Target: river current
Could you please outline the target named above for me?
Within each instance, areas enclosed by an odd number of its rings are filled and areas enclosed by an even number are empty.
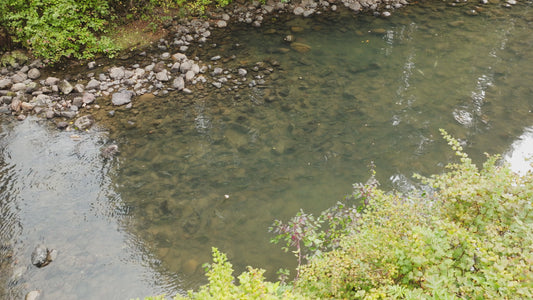
[[[268,62],[276,66],[271,75],[252,88],[187,95],[177,93],[133,102],[133,109],[117,111],[114,117],[103,119],[88,132],[61,132],[47,121],[30,118],[20,122],[3,117],[0,132],[0,216],[0,298],[20,298],[30,290],[43,289],[45,299],[127,299],[162,293],[170,295],[205,284],[203,263],[209,262],[212,245],[226,253],[239,273],[248,265],[266,269],[268,278],[275,279],[276,269],[295,266],[296,260],[291,253],[283,253],[278,245],[269,244],[268,228],[276,218],[286,220],[302,209],[316,214],[350,195],[352,184],[368,180],[370,165],[374,165],[382,188],[406,191],[418,187],[412,173],[427,175],[444,171],[444,166],[455,158],[439,134],[439,128],[445,129],[464,144],[466,150],[477,163],[483,162],[484,152],[503,155],[516,171],[527,172],[529,163],[523,160],[533,153],[533,14],[531,2],[524,2],[509,9],[497,6],[484,7],[472,17],[474,6],[450,7],[444,3],[421,3],[400,9],[387,19],[341,12],[305,18],[280,16],[259,28],[241,27],[213,34],[217,46],[197,52],[205,62],[216,53],[234,57],[230,65]],[[40,270],[30,264],[30,253],[39,242],[59,251],[58,259]],[[116,142],[121,152],[111,160],[100,157],[100,148]],[[286,39],[305,45],[305,51],[295,51]]]

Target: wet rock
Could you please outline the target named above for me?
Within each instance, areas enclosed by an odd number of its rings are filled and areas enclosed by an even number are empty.
[[[21,106],[20,106],[22,110],[28,112],[26,111],[31,111],[34,107],[35,106],[30,103],[26,102],[21,102]]]
[[[13,98],[12,96],[0,96],[0,104],[10,104]]]
[[[32,79],[33,80],[37,79],[41,76],[40,72],[37,68],[33,68],[29,70],[27,74],[28,78]]]
[[[94,117],[91,115],[86,115],[81,117],[80,117],[75,120],[74,125],[77,129],[81,130],[85,130],[91,127],[94,123]]]
[[[100,152],[101,156],[105,158],[109,159],[116,155],[118,152],[119,154],[119,149],[117,145],[113,144],[102,148]]]
[[[6,78],[4,79],[0,79],[0,90],[7,89],[9,89],[11,87],[13,83],[11,79],[10,78]]]
[[[184,89],[185,87],[185,83],[183,78],[181,77],[176,77],[172,83],[172,87],[177,90],[179,91]]]
[[[216,22],[216,26],[220,28],[223,28],[227,26],[227,22],[224,20],[219,20]]]
[[[39,85],[35,82],[31,82],[26,85],[25,93],[30,94],[37,90],[38,86]]]
[[[59,78],[53,77],[49,77],[45,80],[45,84],[49,86],[53,86],[58,84],[60,80]]]
[[[455,21],[449,22],[448,25],[452,27],[457,27],[461,26],[466,22],[462,20],[457,20]]]
[[[83,101],[82,102],[82,97],[75,97],[72,101],[72,105],[78,108],[82,107]]]
[[[41,94],[36,96],[30,101],[34,106],[39,107],[47,107],[51,105],[52,104],[52,100],[50,96],[43,94]]]
[[[185,54],[181,53],[176,53],[172,55],[172,59],[179,62],[185,60],[187,58]]]
[[[305,9],[302,7],[296,7],[295,9],[294,7],[293,13],[296,15],[302,15],[304,13]]]
[[[77,112],[75,111],[69,110],[67,111],[61,111],[59,114],[60,116],[70,119],[74,118],[77,114]]]
[[[46,266],[51,262],[54,260],[57,255],[57,251],[53,249],[50,250],[41,244],[40,244],[36,246],[31,255],[31,260],[32,264],[40,268]]]
[[[165,82],[169,80],[170,79],[168,75],[167,70],[163,70],[161,71],[156,74],[156,78],[157,80]]]
[[[303,43],[298,42],[294,42],[290,45],[292,49],[300,53],[305,53],[311,50],[311,46],[308,45]]]
[[[191,81],[195,76],[195,75],[194,71],[190,70],[185,74],[185,80],[187,81]]]
[[[132,98],[134,94],[132,91],[124,90],[117,92],[112,95],[112,101],[113,105],[118,106],[130,103]]]
[[[95,98],[96,98],[94,94],[86,92],[86,93],[83,94],[82,98],[82,102],[85,104],[89,104],[93,102],[94,102]]]
[[[33,290],[35,291],[31,291],[25,295],[25,300],[37,300],[39,299],[41,295],[41,291],[37,290]]]
[[[22,83],[16,83],[11,86],[11,91],[15,92],[22,91],[26,89],[26,84]]]
[[[58,87],[61,92],[66,95],[71,93],[74,88],[73,87],[67,80],[61,80],[63,81],[59,82]]]
[[[381,13],[381,16],[386,18],[391,16],[391,13],[387,11],[385,11]]]
[[[109,70],[109,74],[110,78],[115,79],[113,80],[118,80],[123,79],[125,74],[124,73],[124,68],[122,67],[114,67]]]
[[[165,63],[163,62],[159,62],[155,64],[153,68],[153,72],[158,73],[164,70],[165,70]]]
[[[84,88],[83,85],[78,83],[79,84],[75,84],[74,86],[74,90],[78,93],[82,93],[84,92]]]
[[[180,64],[181,63],[177,62],[173,64],[170,70],[171,73],[175,73],[180,72]]]
[[[13,83],[20,83],[24,82],[27,78],[27,76],[26,74],[21,72],[17,72],[17,73],[13,75],[11,79]]]
[[[192,66],[192,62],[188,60],[187,60],[183,62],[182,62],[180,66],[180,72],[184,74],[191,70]]]
[[[10,105],[11,110],[15,112],[19,112],[21,108],[21,103],[22,103],[19,99],[15,98],[16,99],[13,99]]]

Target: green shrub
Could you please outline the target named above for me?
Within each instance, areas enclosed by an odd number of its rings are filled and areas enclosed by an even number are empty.
[[[174,298],[175,300],[186,299],[226,299],[230,300],[235,299],[301,299],[301,297],[294,296],[289,289],[278,282],[272,283],[264,280],[263,274],[265,270],[256,269],[249,267],[247,272],[244,272],[238,277],[239,285],[234,284],[235,279],[232,274],[233,272],[232,265],[228,262],[225,254],[221,253],[215,248],[213,248],[213,263],[207,267],[207,275],[209,282],[207,285],[201,287],[198,292],[189,291],[188,297],[183,297],[179,295]]]
[[[34,55],[47,59],[53,62],[57,61],[63,57],[91,58],[97,53],[113,54],[117,50],[113,45],[110,39],[99,34],[105,33],[106,20],[110,15],[108,4],[106,0],[89,0],[85,1],[65,0],[37,0],[33,1],[17,0],[0,2],[0,24],[4,24],[10,31],[17,41],[32,51]]]
[[[407,196],[396,193],[385,193],[377,189],[371,190],[370,199],[351,234],[344,236],[338,248],[312,260],[307,264],[300,267],[300,277],[296,282],[296,290],[313,298],[348,298],[352,299],[407,298],[421,298],[452,299],[458,298],[481,299],[531,299],[533,295],[533,225],[532,221],[533,177],[531,173],[523,177],[513,174],[507,166],[497,166],[498,156],[490,157],[480,171],[470,160],[456,141],[444,132],[445,137],[460,158],[461,163],[448,165],[450,172],[428,178],[417,177],[434,190],[429,193]]]

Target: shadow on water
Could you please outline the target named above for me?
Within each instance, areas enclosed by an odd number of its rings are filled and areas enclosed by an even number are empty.
[[[340,14],[278,20],[259,28],[237,28],[214,39],[218,47],[201,54],[204,61],[219,53],[236,58],[229,62],[232,68],[265,63],[274,71],[263,79],[251,68],[247,78],[261,83],[252,88],[205,90],[194,95],[172,94],[162,97],[135,99],[132,110],[117,110],[115,117],[101,122],[111,132],[76,133],[81,137],[72,139],[72,133],[51,131],[34,119],[3,125],[1,169],[2,188],[0,248],[2,272],[0,292],[14,296],[32,289],[47,289],[47,299],[76,298],[127,298],[162,292],[170,294],[205,283],[202,264],[209,261],[211,245],[227,253],[239,272],[249,265],[268,269],[267,276],[274,280],[277,268],[295,265],[295,259],[270,243],[267,229],[274,219],[287,219],[301,208],[315,213],[330,206],[351,192],[351,183],[367,180],[372,160],[384,189],[410,190],[416,183],[409,178],[414,171],[427,175],[441,171],[454,156],[437,131],[443,127],[462,142],[476,162],[483,161],[483,152],[506,153],[509,161],[531,140],[533,60],[532,14],[530,3],[509,9],[488,7],[477,16],[468,16],[469,7],[446,8],[445,3],[422,4],[401,9],[388,19]],[[29,264],[30,251],[40,241],[61,251],[57,262],[39,270]],[[99,156],[99,148],[111,140],[119,145],[120,155],[107,161]]]

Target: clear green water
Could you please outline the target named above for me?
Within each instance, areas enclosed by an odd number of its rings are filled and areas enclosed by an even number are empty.
[[[109,261],[99,258],[94,261],[111,267],[100,275],[87,275],[81,279],[97,285],[103,280],[114,281],[127,291],[129,284],[144,283],[131,291],[172,292],[196,287],[204,281],[202,264],[210,260],[210,247],[215,246],[227,253],[239,272],[248,264],[267,269],[272,280],[278,267],[295,265],[295,258],[269,243],[268,226],[276,219],[287,219],[301,209],[315,213],[332,205],[351,192],[351,183],[367,180],[370,163],[374,162],[382,187],[408,190],[417,184],[410,179],[413,171],[428,175],[440,171],[454,156],[439,136],[438,129],[443,127],[464,143],[467,150],[476,161],[482,161],[483,152],[513,154],[521,139],[530,139],[533,122],[533,14],[530,3],[517,5],[514,9],[487,8],[478,16],[466,15],[467,7],[451,8],[442,3],[421,4],[398,11],[389,19],[344,14],[286,21],[281,18],[260,28],[243,28],[221,33],[214,37],[218,47],[196,52],[205,61],[217,54],[236,58],[228,63],[233,69],[265,61],[275,69],[258,88],[212,94],[209,88],[193,95],[173,94],[148,100],[138,100],[130,111],[118,111],[115,117],[101,123],[110,131],[104,136],[118,143],[121,153],[113,162],[103,161],[85,156],[78,157],[79,166],[65,168],[92,181],[99,177],[97,184],[71,189],[68,195],[88,198],[92,208],[80,208],[88,220],[78,220],[79,230],[70,228],[66,236],[77,235],[73,242],[79,248],[78,240],[90,240],[96,251],[102,251],[110,229],[117,238],[109,246]],[[289,34],[311,48],[306,54],[294,51],[284,39]],[[21,222],[21,238],[29,243],[47,230],[43,229],[26,237],[24,231],[34,223]],[[66,293],[78,293],[80,298],[98,298],[90,291],[71,288]],[[47,159],[69,157],[70,150],[57,154],[41,154]],[[9,162],[7,167],[27,163],[34,169],[33,163],[18,159]],[[62,177],[68,186],[78,181],[75,175]],[[33,206],[26,196],[19,199],[19,205]],[[13,133],[26,125],[15,125],[3,130]],[[95,235],[92,222],[101,227],[101,235]],[[15,219],[25,210],[10,209]],[[97,150],[103,141],[88,142]],[[129,277],[115,276],[127,268]],[[79,273],[79,267],[74,263],[70,272]],[[55,221],[45,225],[57,231]],[[101,170],[95,175],[83,168]],[[100,292],[115,295],[112,288]],[[59,134],[50,140],[70,137]],[[62,270],[56,274],[69,275],[68,271]],[[33,209],[35,215],[43,210]]]

